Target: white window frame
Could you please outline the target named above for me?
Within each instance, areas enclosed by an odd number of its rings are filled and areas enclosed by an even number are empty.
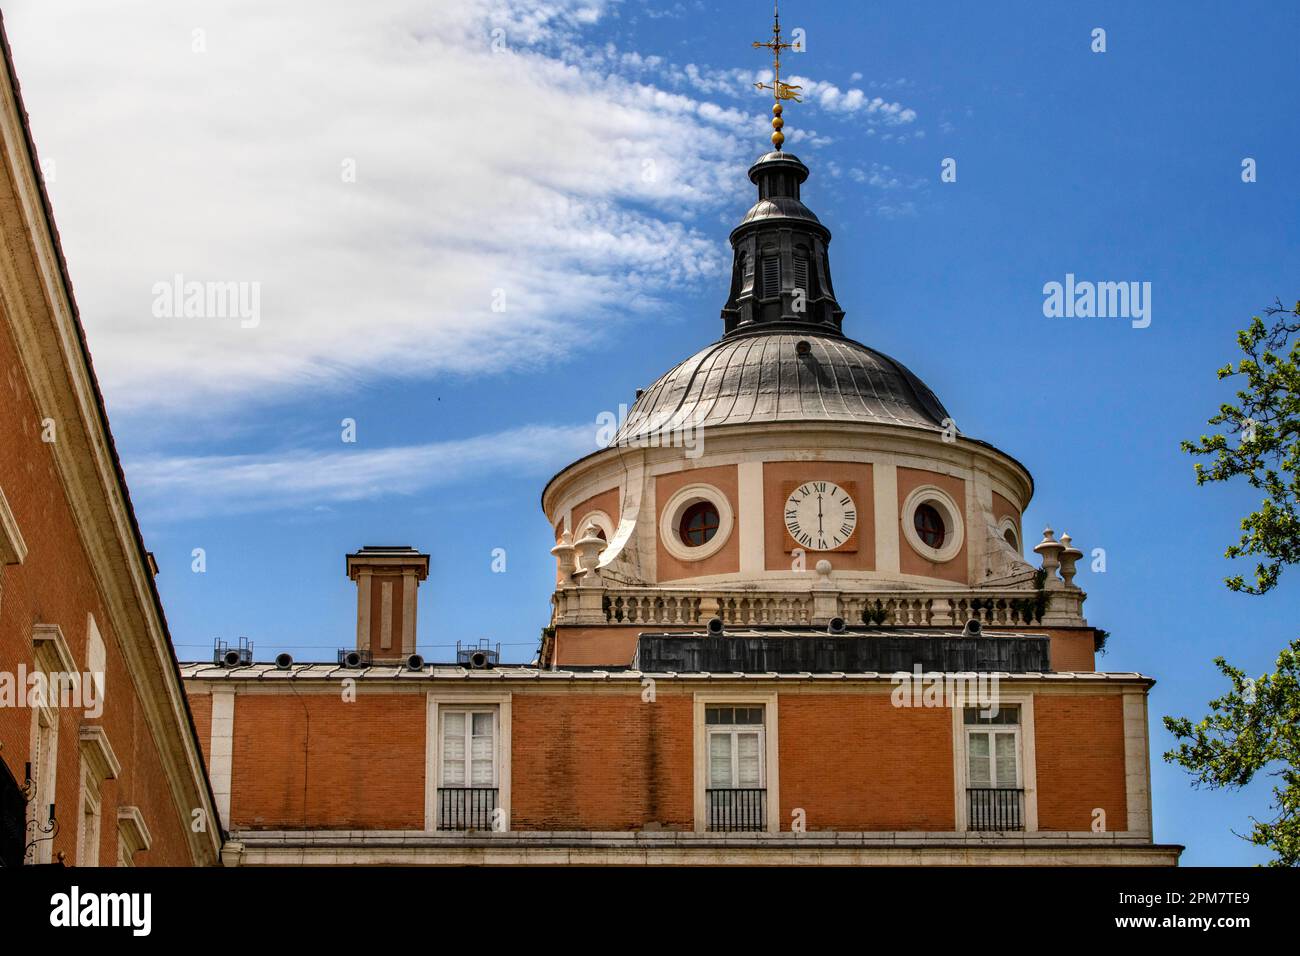
[[[760,741],[759,754],[758,788],[766,788],[766,716],[761,724],[707,724],[707,710],[711,708],[732,706],[743,707],[747,705],[708,704],[706,708],[706,744],[708,748],[709,766],[709,778],[708,783],[712,783],[712,737],[717,736],[727,736],[731,738],[730,750],[731,778],[735,782],[739,777],[739,750],[735,739],[742,734],[757,734]],[[732,787],[737,787],[733,781]],[[757,707],[762,705],[749,705]]]
[[[1013,738],[1015,757],[1015,781],[1009,787],[1016,789],[1023,789],[1023,778],[1021,729],[1019,724],[967,724],[963,721],[966,737],[964,744],[967,749],[967,769],[969,775],[971,738],[977,734],[991,737],[995,735],[1009,735]],[[996,746],[990,739],[990,751],[988,756],[990,779],[996,776]],[[1001,789],[1005,786],[1000,782],[992,786],[993,789]]]
[[[467,711],[496,709],[495,735],[495,773],[498,809],[503,812],[505,830],[511,829],[511,772],[510,768],[512,716],[511,711],[512,694],[506,693],[484,694],[452,694],[429,692],[427,696],[426,715],[425,816],[425,832],[436,832],[438,820],[438,792],[442,777],[442,716],[444,710]]]
[[[464,759],[465,765],[465,788],[476,788],[481,785],[473,783],[473,716],[485,714],[491,717],[492,723],[493,750],[491,763],[492,767],[492,782],[486,785],[497,789],[499,778],[499,707],[495,703],[481,706],[469,705],[448,705],[439,708],[439,726],[438,730],[440,745],[445,744],[446,738],[445,724],[448,716],[462,713],[466,717],[464,733],[465,741]],[[440,751],[437,772],[437,785],[440,789],[447,786],[444,779],[445,763],[445,752]]]
[[[953,740],[955,820],[957,832],[970,831],[968,815],[969,761],[968,755],[969,739],[968,729],[978,732],[989,730],[996,732],[1016,731],[1018,787],[1024,791],[1024,807],[1023,832],[1038,832],[1038,821],[1033,693],[1026,691],[1006,691],[998,688],[998,707],[1019,707],[1020,717],[1018,725],[965,725],[964,706],[951,707]],[[966,701],[965,706],[979,706],[978,702]]]
[[[763,708],[765,722],[761,725],[764,745],[760,757],[762,777],[766,791],[767,832],[780,832],[782,819],[779,780],[779,745],[778,696],[776,692],[756,693],[700,691],[694,694],[693,730],[693,780],[694,832],[707,832],[709,821],[707,793],[709,786],[709,727],[706,723],[706,708],[713,706],[746,706]],[[754,727],[760,725],[739,725],[745,727]]]
[[[87,760],[83,758],[81,765],[81,789],[77,837],[76,860],[78,866],[100,866],[100,848],[102,844],[102,803],[99,785]],[[91,818],[91,824],[87,824],[87,817]]]

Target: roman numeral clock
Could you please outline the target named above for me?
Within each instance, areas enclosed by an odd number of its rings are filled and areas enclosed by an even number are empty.
[[[827,481],[810,481],[796,488],[787,499],[784,511],[785,525],[792,539],[806,549],[822,551],[832,550],[844,544],[853,533],[857,522],[856,504],[850,494],[835,483]]]

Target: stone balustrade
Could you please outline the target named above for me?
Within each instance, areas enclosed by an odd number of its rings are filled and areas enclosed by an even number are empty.
[[[1086,623],[1081,612],[1085,593],[1076,588],[1051,590],[1045,597],[1045,607],[1034,588],[979,589],[920,591],[800,591],[711,588],[673,588],[619,585],[601,588],[598,592],[585,588],[561,588],[554,593],[554,624],[612,624],[699,627],[716,615],[728,626],[825,624],[832,616],[842,617],[850,626],[864,623],[864,612],[871,612],[870,622],[886,626],[932,627],[960,627],[973,618],[992,626],[1080,626]]]
[[[579,542],[571,543],[567,532],[554,549],[564,583],[554,592],[552,625],[630,625],[700,627],[716,616],[729,626],[778,625],[821,625],[838,616],[850,625],[870,624],[895,627],[963,627],[971,618],[992,626],[1086,626],[1082,608],[1086,595],[1073,581],[1082,552],[1073,547],[1068,533],[1057,541],[1051,528],[1045,529],[1043,540],[1033,549],[1043,560],[1035,578],[1028,576],[1001,587],[928,589],[841,587],[828,560],[819,561],[806,587],[681,587],[640,585],[612,578],[596,566],[601,545],[594,526],[588,526]]]

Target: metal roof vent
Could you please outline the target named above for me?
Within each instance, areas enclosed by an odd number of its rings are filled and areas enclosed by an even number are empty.
[[[461,643],[457,641],[457,664],[473,669],[487,669],[498,665],[500,656],[500,643],[494,647],[489,644],[487,639],[480,639],[477,645],[462,647]]]
[[[217,638],[214,643],[214,664],[225,667],[235,667],[251,665],[253,658],[253,644],[245,637],[239,637],[237,647],[231,647],[227,642]]]

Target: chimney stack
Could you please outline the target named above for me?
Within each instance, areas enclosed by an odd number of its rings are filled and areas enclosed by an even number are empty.
[[[345,557],[348,576],[357,583],[357,650],[370,652],[372,662],[404,660],[416,651],[416,616],[418,584],[428,577],[430,556],[408,546],[367,546]]]

